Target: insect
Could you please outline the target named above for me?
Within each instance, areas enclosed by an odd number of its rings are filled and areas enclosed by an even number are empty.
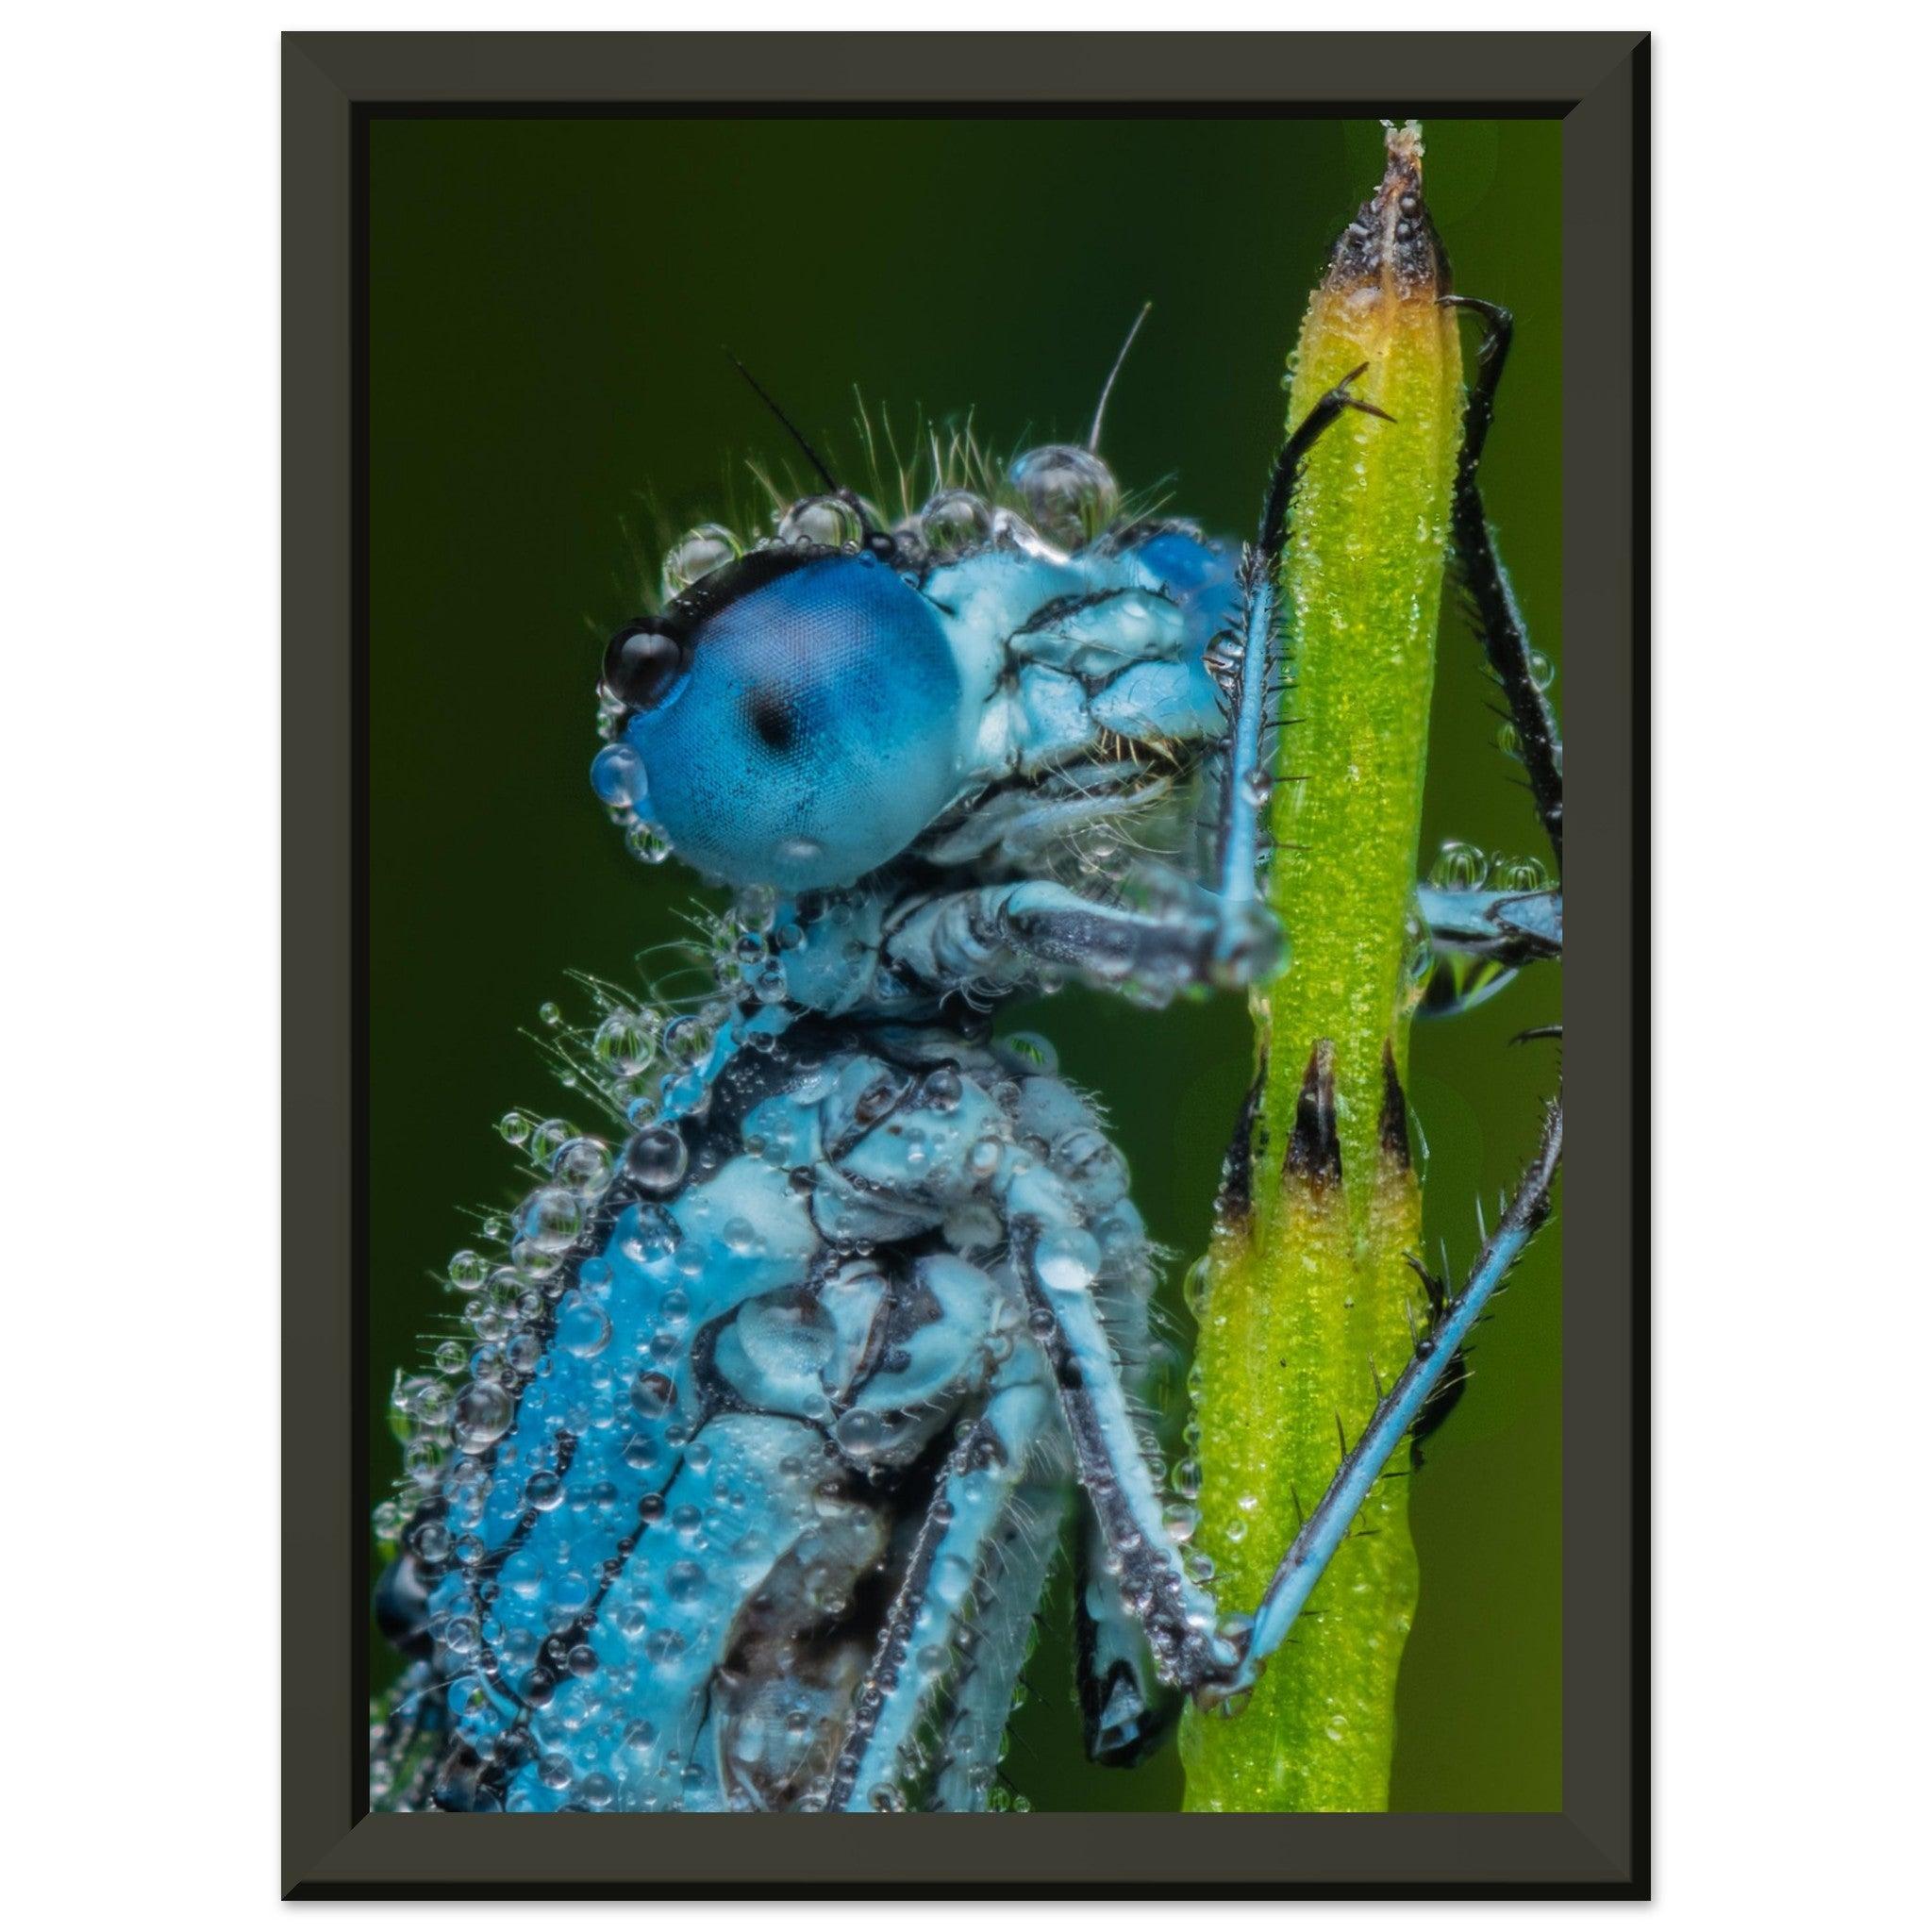
[[[1036,1607],[1064,1538],[1074,1545],[1085,1741],[1096,1759],[1131,1764],[1161,1739],[1184,1700],[1235,1706],[1285,1637],[1372,1482],[1424,1412],[1448,1361],[1546,1211],[1561,1114],[1458,1294],[1431,1291],[1436,1315],[1250,1615],[1217,1604],[1208,1565],[1171,1533],[1151,1426],[1154,1260],[1120,1153],[1042,1043],[993,1035],[1006,1001],[1073,978],[1156,1005],[1189,989],[1246,987],[1276,969],[1283,944],[1257,886],[1260,790],[1280,655],[1277,577],[1303,458],[1360,400],[1350,377],[1295,426],[1270,476],[1257,540],[1236,553],[1183,521],[1125,510],[1097,441],[1030,449],[1001,476],[953,477],[891,526],[797,439],[824,487],[785,508],[774,538],[746,551],[707,527],[673,553],[665,608],[621,629],[605,654],[594,790],[644,858],[673,855],[737,893],[720,945],[726,993],[663,1024],[605,989],[597,1025],[563,1050],[625,1121],[612,1141],[521,1125],[545,1177],[516,1212],[503,1263],[457,1257],[475,1337],[397,1388],[411,1443],[376,1614],[409,1663],[374,1730],[373,1795],[387,1809],[542,1810],[987,1809]],[[1560,897],[1448,882],[1424,895],[1439,947],[1501,972],[1560,948]],[[1493,657],[1527,650],[1483,524],[1473,455],[1458,486],[1458,542]],[[1486,425],[1507,322],[1495,314],[1470,424]],[[1526,757],[1554,757],[1554,728],[1523,732]],[[1525,719],[1542,700],[1533,678],[1510,700]]]

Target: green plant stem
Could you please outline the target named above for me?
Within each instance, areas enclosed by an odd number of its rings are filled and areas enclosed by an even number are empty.
[[[1208,1268],[1196,1384],[1204,1478],[1198,1542],[1215,1560],[1224,1605],[1251,1606],[1377,1399],[1409,1355],[1416,1282],[1403,1257],[1420,1249],[1421,1191],[1410,1163],[1406,1104],[1417,852],[1450,490],[1460,435],[1460,354],[1441,252],[1421,197],[1420,138],[1407,129],[1391,132],[1388,175],[1341,239],[1308,308],[1292,365],[1291,425],[1342,375],[1367,362],[1357,391],[1397,420],[1348,416],[1314,450],[1296,497],[1284,584],[1292,615],[1292,673],[1271,819],[1277,845],[1269,895],[1293,947],[1291,970],[1255,1000],[1260,1067],[1245,1147],[1235,1149]],[[1403,1480],[1379,1482],[1296,1629],[1235,1722],[1190,1711],[1182,1735],[1190,1810],[1370,1810],[1386,1808],[1394,1738],[1394,1684],[1419,1587]]]

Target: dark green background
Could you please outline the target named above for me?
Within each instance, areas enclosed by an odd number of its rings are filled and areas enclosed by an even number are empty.
[[[788,445],[719,354],[729,341],[813,436],[850,453],[853,383],[897,420],[965,410],[998,449],[1050,431],[1083,436],[1101,377],[1140,303],[1156,304],[1111,404],[1104,451],[1129,490],[1170,481],[1172,508],[1223,532],[1246,533],[1284,421],[1280,372],[1329,242],[1381,172],[1374,123],[1253,121],[396,121],[371,128],[371,1426],[378,1494],[396,1466],[384,1411],[392,1370],[455,1311],[438,1291],[440,1260],[475,1237],[466,1204],[508,1205],[523,1191],[492,1124],[508,1106],[571,1111],[520,1032],[575,967],[627,981],[633,954],[675,934],[690,876],[632,862],[586,786],[600,638],[638,605],[633,541],[751,502],[741,459],[784,466]],[[1556,1809],[1560,1804],[1558,1245],[1546,1239],[1483,1334],[1474,1380],[1412,1486],[1424,1594],[1403,1671],[1393,1804],[1401,1809]],[[1540,647],[1559,661],[1559,138],[1555,122],[1442,122],[1428,127],[1427,189],[1461,288],[1513,306],[1521,334],[1485,475],[1491,512]],[[1066,993],[1027,1014],[1110,1109],[1153,1233],[1186,1257],[1203,1246],[1220,1158],[1250,1064],[1247,1019],[1234,997],[1150,1015],[1090,993]],[[1460,1266],[1474,1247],[1473,1197],[1507,1186],[1530,1143],[1554,1050],[1507,1046],[1518,1028],[1557,1017],[1555,977],[1516,985],[1466,1019],[1418,1029],[1411,1102],[1429,1146],[1428,1222]],[[1476,647],[1452,620],[1443,629],[1424,850],[1452,833],[1492,848],[1537,850],[1533,815],[1495,750]],[[1039,1807],[1173,1807],[1180,1786],[1173,1750],[1133,1774],[1091,1770],[1079,1751],[1062,1593],[1052,1601],[1008,1773]]]

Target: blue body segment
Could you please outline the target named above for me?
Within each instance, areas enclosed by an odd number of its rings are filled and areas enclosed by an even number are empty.
[[[1118,1157],[1074,1090],[1023,1057],[941,1031],[863,1026],[834,1031],[808,1020],[763,1037],[761,1052],[722,1036],[707,1075],[704,1120],[661,1116],[647,1134],[675,1133],[685,1153],[668,1191],[639,1184],[621,1163],[592,1208],[545,1349],[501,1437],[468,1441],[484,1469],[449,1486],[432,1546],[475,1538],[473,1557],[448,1565],[427,1595],[456,1761],[479,1768],[474,1784],[444,1775],[439,1801],[525,1810],[881,1807],[987,1798],[1032,1606],[1072,1496],[1054,1378],[1005,1234],[1015,1210],[1055,1217],[1061,1278],[1103,1289],[1133,1313],[1117,1326],[1129,1376],[1141,1374],[1152,1269]],[[872,1604],[884,1575],[898,1579],[891,1616]]]
[[[1284,453],[1259,545],[1239,556],[1182,524],[1121,522],[1114,485],[1091,453],[1052,445],[1014,464],[1008,502],[948,487],[890,533],[846,491],[790,507],[774,541],[744,554],[711,525],[677,546],[666,608],[611,641],[593,787],[641,858],[675,853],[738,896],[711,931],[712,996],[667,1016],[597,987],[598,1018],[558,1047],[572,1082],[623,1123],[611,1141],[521,1123],[537,1177],[495,1268],[465,1251],[451,1266],[474,1342],[439,1349],[436,1374],[397,1384],[409,1463],[376,1612],[411,1661],[374,1740],[373,1798],[386,1808],[536,1811],[983,1808],[997,1803],[1004,1728],[1047,1575],[1074,1518],[1083,1707],[1092,1754],[1128,1763],[1158,1740],[1184,1692],[1211,1703],[1250,1683],[1456,1345],[1420,1351],[1372,1448],[1348,1463],[1253,1626],[1222,1617],[1158,1466],[1154,1259],[1119,1151],[1041,1041],[993,1035],[1002,1002],[1074,978],[1148,1001],[1265,975],[1280,949],[1254,880],[1277,641],[1274,571],[1295,466],[1318,422]],[[1560,944],[1560,903],[1449,897],[1437,910],[1478,949],[1502,931]],[[1515,1249],[1503,1242],[1455,1318],[1472,1320]]]

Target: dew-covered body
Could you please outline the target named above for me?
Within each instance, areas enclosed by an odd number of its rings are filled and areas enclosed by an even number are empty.
[[[465,1260],[474,1346],[398,1391],[413,1446],[377,1611],[411,1661],[376,1726],[375,1796],[390,1808],[551,1810],[979,1809],[994,1802],[1003,1732],[1050,1566],[1073,1550],[1089,1750],[1128,1763],[1158,1738],[1184,1693],[1225,1703],[1252,1679],[1334,1545],[1324,1528],[1289,1554],[1261,1621],[1223,1617],[1161,1473],[1152,1404],[1172,1359],[1149,1330],[1157,1271],[1120,1153],[1042,1042],[996,1037],[1004,1002],[1074,978],[1156,1005],[1185,990],[1250,983],[1278,963],[1281,941],[1256,892],[1256,830],[1276,658],[1275,575],[1291,486],[1307,443],[1360,404],[1339,390],[1283,453],[1257,546],[1214,545],[1188,525],[1122,517],[1111,480],[1089,451],[1058,445],[1018,459],[1003,500],[949,483],[894,527],[844,491],[790,506],[773,541],[741,556],[706,532],[687,546],[664,611],[621,631],[606,658],[597,791],[645,858],[675,853],[739,893],[716,938],[721,993],[669,1025],[605,999],[582,1067],[625,1124],[608,1139],[551,1135],[500,1267]],[[1451,908],[1479,939],[1497,923],[1472,900]]]
[[[1155,1271],[1122,1158],[1042,1042],[995,1041],[991,1017],[1007,995],[1074,974],[1169,995],[1199,971],[1200,888],[1175,869],[1158,916],[1098,903],[1055,874],[1111,889],[1124,841],[1193,846],[1201,765],[1225,725],[1207,646],[1233,613],[1233,557],[1178,525],[1154,525],[1067,557],[1011,524],[974,557],[916,573],[958,671],[948,797],[907,854],[851,887],[742,894],[736,1005],[700,1056],[656,1074],[639,1132],[526,1201],[516,1232],[543,1286],[524,1319],[536,1347],[454,1398],[451,1471],[387,1583],[386,1614],[415,1648],[438,1735],[390,1802],[513,1808],[763,1809],[837,1804],[983,1808],[1033,1617],[1077,1493],[1057,1365],[1028,1292],[1077,1299],[1073,1342],[1110,1382],[1100,1406],[1140,1457],[1159,1451],[1145,1416]],[[1134,1757],[1167,1715],[1145,1639],[1125,1610],[1096,1524],[1080,1551],[1091,1741],[1104,1756]],[[796,565],[870,574],[889,567],[867,554]],[[1139,1512],[1159,1515],[1152,1475],[1140,1463]],[[1029,1230],[1024,1279],[1012,1241],[1016,1216]]]
[[[838,1800],[868,1767],[839,1765],[870,1695],[886,1707],[895,1676],[948,1677],[906,1736],[925,1762],[923,1780],[893,1751],[872,1769],[866,1802],[972,1809],[985,1805],[1033,1610],[1072,1496],[1073,1461],[1056,1421],[1055,1383],[1008,1254],[1006,1203],[1024,1179],[1069,1216],[1046,1268],[1100,1297],[1130,1388],[1143,1371],[1151,1270],[1121,1162],[1078,1095],[1023,1055],[942,1029],[777,1021],[770,1011],[719,1036],[702,1113],[675,1125],[689,1164],[620,1172],[563,1264],[576,1283],[559,1297],[543,1372],[516,1392],[515,1424],[478,1457],[474,1532],[489,1555],[449,1571],[428,1596],[443,1673],[462,1655],[469,1695],[451,1704],[458,1774],[441,1766],[441,1802],[500,1802],[511,1808],[769,1809]],[[899,1663],[879,1653],[891,1605],[917,1604]]]

